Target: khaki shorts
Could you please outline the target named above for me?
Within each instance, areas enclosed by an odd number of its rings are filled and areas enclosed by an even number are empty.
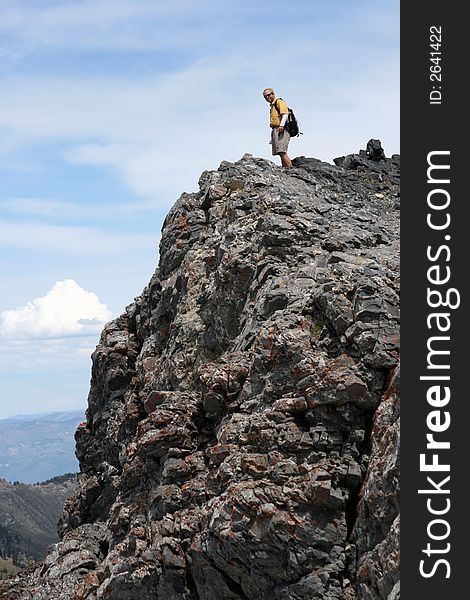
[[[287,151],[290,139],[290,135],[285,128],[282,134],[279,134],[279,127],[273,127],[272,130],[271,137],[272,155],[278,155],[282,153]]]

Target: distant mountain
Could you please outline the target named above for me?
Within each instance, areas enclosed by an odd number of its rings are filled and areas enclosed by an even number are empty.
[[[65,501],[74,491],[77,485],[77,476],[68,474],[38,485],[12,484],[0,479],[0,554],[5,560],[0,566],[0,578],[2,571],[11,572],[11,563],[15,565],[26,566],[30,560],[39,560],[43,559],[49,547],[58,540],[57,525],[62,512]]]
[[[75,443],[74,436],[77,426],[84,418],[84,411],[65,411],[32,415],[23,415],[0,420],[0,477],[8,481],[26,483],[35,483],[44,481],[65,473],[77,472],[79,468],[75,453]]]

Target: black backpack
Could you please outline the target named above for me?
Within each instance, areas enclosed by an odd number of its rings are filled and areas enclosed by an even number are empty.
[[[291,137],[296,137],[300,135],[303,135],[300,131],[298,122],[292,109],[288,107],[288,117],[285,126],[288,132]],[[274,106],[278,113],[281,115],[280,111],[276,103],[278,99],[283,99],[281,98],[277,98],[274,104]]]

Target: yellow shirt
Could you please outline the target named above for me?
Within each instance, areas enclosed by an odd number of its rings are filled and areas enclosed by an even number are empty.
[[[281,116],[288,113],[288,107],[285,101],[281,98],[276,98],[270,105],[270,127],[279,127],[281,120]],[[276,104],[280,112],[276,109],[275,104]]]

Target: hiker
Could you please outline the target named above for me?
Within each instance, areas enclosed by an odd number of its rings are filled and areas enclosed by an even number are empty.
[[[291,160],[287,153],[290,137],[289,133],[285,127],[288,116],[288,107],[285,101],[280,98],[276,98],[273,88],[267,88],[263,90],[263,96],[266,101],[270,103],[270,126],[272,130],[271,137],[272,155],[279,155],[281,160],[282,166],[288,169],[292,166]]]

